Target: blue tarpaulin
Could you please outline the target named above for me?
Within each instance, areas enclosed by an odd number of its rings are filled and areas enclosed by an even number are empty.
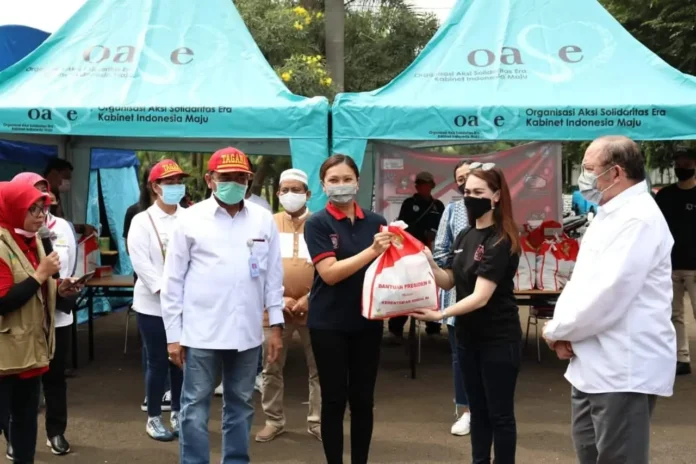
[[[30,27],[22,25],[4,25],[0,27],[0,71],[4,70],[22,59],[44,42],[49,35],[49,33]]]

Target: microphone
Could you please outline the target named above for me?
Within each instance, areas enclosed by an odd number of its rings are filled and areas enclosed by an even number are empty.
[[[44,225],[39,229],[38,234],[43,246],[46,256],[53,252],[51,240],[51,233],[49,229]],[[51,277],[56,280],[60,278],[60,273],[56,273]]]

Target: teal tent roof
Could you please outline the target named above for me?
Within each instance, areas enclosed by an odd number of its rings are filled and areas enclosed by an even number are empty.
[[[413,63],[387,86],[372,92],[338,95],[332,109],[333,152],[348,153],[361,159],[367,139],[407,140],[590,140],[605,134],[622,134],[638,140],[696,138],[696,80],[675,70],[635,39],[595,0],[459,0],[445,23]]]
[[[77,13],[30,55],[0,74],[0,133],[64,134],[101,136],[276,139],[328,139],[328,101],[324,98],[306,98],[291,94],[264,58],[231,0],[89,0]]]

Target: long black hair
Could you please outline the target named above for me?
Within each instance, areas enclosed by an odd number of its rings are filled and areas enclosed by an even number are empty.
[[[151,169],[149,168],[144,170],[142,177],[140,191],[140,195],[138,203],[141,212],[146,210],[150,207],[152,203],[152,199],[151,188],[148,181]]]

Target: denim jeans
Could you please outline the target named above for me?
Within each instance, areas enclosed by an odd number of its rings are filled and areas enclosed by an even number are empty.
[[[514,396],[521,359],[521,342],[515,341],[498,345],[459,345],[459,351],[471,415],[472,464],[490,464],[491,456],[491,447],[493,444],[496,464],[515,464],[517,431],[514,410]]]
[[[138,313],[137,318],[138,326],[146,349],[147,363],[146,375],[147,411],[149,417],[157,417],[162,415],[161,407],[168,376],[171,384],[172,411],[180,411],[180,397],[183,380],[182,370],[177,367],[168,360],[166,333],[162,318]]]
[[[143,379],[147,380],[146,379],[147,367],[147,351],[145,343],[143,341],[141,349],[141,363],[143,375]],[[170,380],[167,376],[165,387],[165,392],[171,390]],[[147,384],[146,380],[144,385],[145,389],[144,395],[147,400]]]
[[[258,362],[257,366],[256,375],[258,375],[262,373],[263,371],[263,349],[262,349],[260,350],[259,351]]]
[[[454,391],[455,395],[454,400],[456,405],[460,407],[468,407],[468,399],[466,389],[464,383],[464,379],[461,367],[460,356],[456,336],[456,332],[454,326],[447,326],[449,340],[451,349],[452,359],[452,369],[454,384]]]
[[[222,464],[245,464],[250,462],[248,451],[250,432],[254,413],[253,398],[254,384],[261,346],[244,351],[230,350],[214,350],[187,348],[184,366],[184,379],[181,400],[180,431],[180,464],[208,464],[210,460],[209,431],[208,426],[211,401],[218,374],[222,369],[223,399],[222,440]]]

